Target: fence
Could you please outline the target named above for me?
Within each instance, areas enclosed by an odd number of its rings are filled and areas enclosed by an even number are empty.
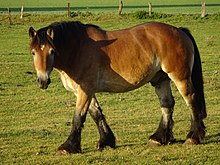
[[[123,0],[119,0],[119,6],[98,6],[92,7],[92,6],[88,8],[89,7],[71,7],[71,3],[67,3],[67,7],[45,8],[24,8],[23,4],[21,7],[22,8],[8,8],[7,10],[9,23],[11,23],[11,11],[16,12],[20,12],[20,17],[22,20],[24,12],[49,12],[53,11],[55,12],[62,11],[67,12],[67,16],[70,17],[71,13],[71,11],[87,10],[92,10],[99,9],[99,8],[103,10],[108,9],[113,9],[113,11],[116,11],[118,7],[118,15],[120,16],[122,13],[123,9],[140,8],[138,9],[144,10],[148,10],[149,14],[149,16],[151,16],[154,9],[163,8],[177,8],[181,7],[183,8],[196,7],[200,7],[201,9],[200,14],[201,12],[201,17],[205,17],[206,13],[206,7],[217,6],[219,6],[220,8],[220,4],[206,4],[205,1],[201,2],[201,4],[193,4],[187,5],[189,4],[177,5],[154,5],[150,2],[145,6],[127,6],[123,4]],[[3,12],[7,9],[1,8],[0,7],[0,12]]]

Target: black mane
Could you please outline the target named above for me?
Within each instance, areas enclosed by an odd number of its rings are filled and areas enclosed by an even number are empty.
[[[84,24],[79,21],[64,21],[62,22],[55,22],[50,25],[47,27],[46,28],[52,27],[51,28],[56,32],[65,32],[66,30],[73,31],[75,32],[73,33],[77,33],[80,34],[85,32],[86,28],[91,27],[95,28],[99,30],[103,30],[98,26],[93,24]]]
[[[71,33],[71,34],[74,38],[77,42],[78,41],[83,38],[85,38],[86,33],[86,29],[90,27],[95,28],[99,30],[103,30],[100,27],[92,24],[84,24],[79,21],[65,21],[63,22],[57,22],[53,23],[47,27],[45,28],[47,28],[51,27],[54,31],[54,41],[56,45],[60,45],[66,38],[66,37],[70,37],[67,35]]]
[[[37,36],[33,39],[31,45],[29,46],[33,47],[40,46],[40,45],[50,43],[48,44],[53,44],[54,47],[58,48],[62,47],[63,43],[64,43],[69,40],[70,35],[72,37],[73,37],[76,42],[80,42],[82,38],[83,39],[87,38],[87,36],[86,29],[91,27],[101,31],[104,31],[99,26],[91,24],[84,24],[79,21],[65,21],[61,22],[55,22],[51,24],[48,26],[42,28],[37,31]],[[54,36],[52,43],[50,39],[47,35],[47,31],[49,28],[53,29],[54,35]]]

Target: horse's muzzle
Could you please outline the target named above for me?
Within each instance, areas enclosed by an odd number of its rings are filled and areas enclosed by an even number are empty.
[[[38,78],[37,83],[38,81],[38,86],[42,89],[47,89],[49,84],[51,83],[51,79],[49,78],[45,81]]]

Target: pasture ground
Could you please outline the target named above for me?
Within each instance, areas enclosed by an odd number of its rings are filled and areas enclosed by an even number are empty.
[[[23,20],[19,20],[19,15],[13,15],[12,22],[10,26],[6,20],[0,22],[0,116],[0,164],[110,164],[216,164],[220,163],[219,154],[220,156],[220,111],[219,107],[220,91],[220,37],[220,14],[209,15],[201,19],[199,15],[177,15],[164,18],[144,19],[138,19],[133,17],[133,15],[126,14],[119,18],[114,14],[81,14],[72,18],[66,18],[66,15],[48,15],[26,14]],[[52,83],[47,90],[40,90],[36,84],[36,76],[33,69],[32,58],[29,52],[28,47],[29,40],[28,33],[29,26],[32,26],[37,29],[53,22],[62,20],[79,20],[85,23],[92,23],[100,26],[104,29],[110,30],[119,29],[130,27],[139,23],[150,21],[158,21],[168,23],[177,26],[188,27],[191,31],[197,42],[200,52],[202,61],[205,86],[205,95],[207,106],[208,118],[204,120],[207,127],[207,131],[205,144],[193,146],[188,146],[182,145],[190,126],[190,113],[174,85],[173,92],[176,102],[174,117],[175,123],[174,134],[178,142],[171,145],[151,148],[146,145],[148,138],[157,128],[161,114],[158,101],[153,88],[149,84],[137,90],[128,93],[120,94],[112,94],[106,93],[96,94],[98,98],[108,122],[116,136],[117,140],[117,149],[106,148],[101,152],[95,151],[95,146],[99,136],[95,125],[89,114],[82,133],[82,149],[84,153],[80,154],[65,156],[55,156],[55,149],[68,137],[71,127],[71,122],[75,104],[75,97],[63,88],[56,70],[52,74]],[[5,18],[2,14],[0,17]]]
[[[113,12],[117,13],[118,10],[119,0],[75,0],[72,1],[68,0],[52,0],[54,1],[48,0],[21,0],[17,1],[11,0],[0,0],[0,13],[8,10],[6,8],[10,8],[12,12],[20,12],[21,7],[23,4],[25,12],[51,13],[51,11],[63,13],[66,13],[68,1],[70,3],[71,11],[81,11],[104,12]],[[171,13],[201,13],[201,0],[162,0],[123,0],[123,13],[131,12],[139,10],[148,10],[148,2],[152,2],[154,12]],[[206,12],[210,14],[211,13],[219,13],[220,9],[220,0],[206,0]]]

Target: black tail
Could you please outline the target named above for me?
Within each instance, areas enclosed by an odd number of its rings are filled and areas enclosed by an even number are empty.
[[[201,116],[202,118],[206,118],[207,117],[206,108],[205,100],[204,95],[204,89],[203,82],[202,69],[200,55],[199,51],[194,38],[190,32],[187,28],[183,28],[181,27],[178,29],[180,29],[190,38],[193,43],[194,47],[194,63],[192,73],[192,77],[191,75],[193,85],[198,99],[197,102],[198,102],[199,110],[201,110]]]

